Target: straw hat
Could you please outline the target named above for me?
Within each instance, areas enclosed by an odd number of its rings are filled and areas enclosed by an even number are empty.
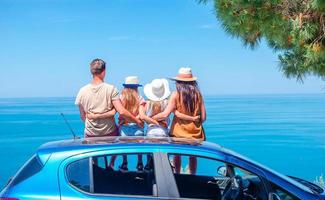
[[[155,101],[160,101],[165,99],[169,97],[171,92],[170,91],[168,81],[165,79],[155,79],[150,83],[145,85],[144,88],[144,93],[146,97],[150,100]]]
[[[179,69],[179,72],[177,76],[170,79],[172,79],[178,81],[196,81],[197,79],[198,78],[193,76],[191,68],[183,68],[183,67]]]
[[[137,76],[129,76],[125,78],[125,81],[123,85],[125,87],[138,87],[143,86],[139,84],[139,80]]]

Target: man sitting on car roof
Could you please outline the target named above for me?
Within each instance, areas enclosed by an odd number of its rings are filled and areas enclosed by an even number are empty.
[[[106,74],[106,62],[99,58],[93,60],[90,64],[90,69],[93,79],[90,83],[85,86],[81,88],[76,98],[75,104],[79,106],[81,118],[85,123],[84,137],[88,137],[109,136],[118,136],[118,130],[114,118],[116,111],[123,117],[138,124],[138,125],[143,126],[143,122],[135,117],[124,108],[121,103],[119,97],[117,88],[113,85],[103,82]]]

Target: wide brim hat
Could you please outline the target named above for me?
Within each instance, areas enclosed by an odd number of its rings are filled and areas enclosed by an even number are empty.
[[[172,77],[171,79],[176,81],[180,81],[189,82],[196,81],[197,79],[197,77],[193,76],[191,68],[183,68],[183,67],[179,69],[179,72],[177,76],[176,77]]]
[[[125,78],[125,82],[123,84],[124,87],[129,87],[133,88],[140,87],[143,85],[139,84],[139,80],[137,76],[129,76]]]
[[[155,79],[150,83],[145,85],[144,88],[144,93],[146,97],[150,100],[155,101],[161,101],[169,97],[171,93],[170,90],[168,81],[165,79]]]

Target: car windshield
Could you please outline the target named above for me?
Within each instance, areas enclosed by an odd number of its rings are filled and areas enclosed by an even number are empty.
[[[253,164],[261,168],[266,170],[275,175],[281,178],[295,186],[307,192],[312,193],[316,193],[308,187],[293,179],[289,177],[275,171],[259,163],[239,154],[228,149],[224,149],[224,151],[242,160],[244,160]]]

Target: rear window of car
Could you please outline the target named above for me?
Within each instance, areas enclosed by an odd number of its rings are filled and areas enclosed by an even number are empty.
[[[34,175],[40,171],[41,171],[42,167],[43,167],[42,163],[41,163],[36,155],[33,155],[31,159],[27,161],[25,165],[20,169],[16,175],[11,181],[10,185],[13,186],[14,186],[20,183],[25,180]]]

